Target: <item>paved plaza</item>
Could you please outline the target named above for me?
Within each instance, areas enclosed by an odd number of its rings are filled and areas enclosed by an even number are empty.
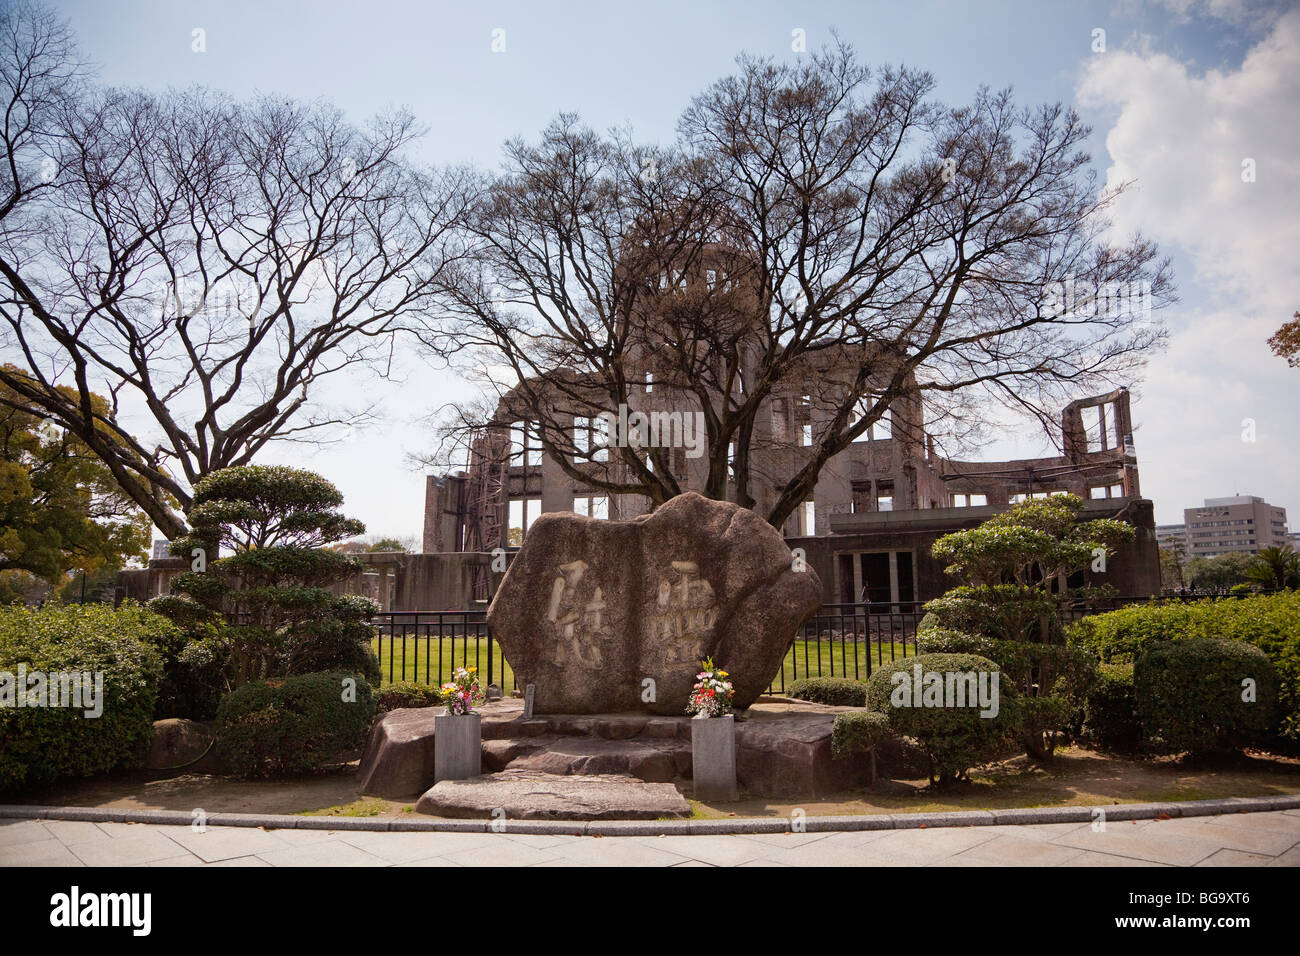
[[[1108,822],[1101,832],[1088,823],[950,827],[843,832],[604,837],[475,832],[398,832],[210,827],[199,833],[187,826],[50,820],[0,819],[0,866],[866,866],[1300,866],[1300,809],[1171,819]]]

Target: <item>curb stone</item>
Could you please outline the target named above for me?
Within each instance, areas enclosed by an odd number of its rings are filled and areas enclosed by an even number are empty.
[[[806,817],[802,823],[805,832],[822,832],[1092,822],[1097,806],[1071,806],[989,810]],[[635,821],[582,821],[506,820],[500,833],[587,836],[632,836],[783,833],[791,831],[791,819],[784,817]],[[400,832],[494,832],[493,821],[465,819],[398,819],[228,813],[213,813],[206,816],[206,826],[261,827],[267,829],[298,829]],[[1119,821],[1300,809],[1300,793],[1247,798],[1237,797],[1198,801],[1099,805],[1108,820]],[[194,818],[186,811],[16,805],[0,805],[0,819],[70,820],[74,821],[190,825]]]

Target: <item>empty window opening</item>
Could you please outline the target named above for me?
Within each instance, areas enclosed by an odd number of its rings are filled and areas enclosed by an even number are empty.
[[[1103,451],[1121,446],[1122,438],[1119,434],[1119,425],[1115,403],[1103,403],[1098,405],[1082,409],[1082,415],[1086,438],[1086,451],[1091,452]]]
[[[576,464],[587,461],[603,462],[608,461],[608,446],[607,423],[603,418],[574,417],[574,460]]]
[[[517,466],[536,466],[542,464],[542,448],[540,440],[528,423],[524,422],[516,422],[510,426],[511,464]]]
[[[541,498],[527,498],[525,499],[512,499],[509,503],[509,532],[508,543],[514,545],[521,543],[531,525],[541,515]]]
[[[816,531],[815,526],[815,506],[813,501],[807,501],[803,503],[800,514],[800,536],[810,536],[815,535]]]
[[[894,482],[891,480],[877,480],[875,495],[876,499],[875,503],[877,511],[890,511],[894,510]]]
[[[853,514],[871,512],[871,483],[867,481],[856,481],[851,483],[851,508]]]
[[[607,496],[586,496],[575,498],[574,503],[574,514],[599,519],[609,519],[609,501]]]

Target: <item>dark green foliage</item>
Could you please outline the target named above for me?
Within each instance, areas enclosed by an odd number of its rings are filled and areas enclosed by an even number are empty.
[[[181,716],[197,720],[207,720],[214,717],[224,686],[223,674],[224,648],[218,641],[195,636],[199,632],[178,626],[159,636],[154,644],[162,663],[162,675],[155,702],[154,715],[156,719]],[[150,609],[161,614],[157,602],[151,602]]]
[[[307,772],[332,768],[355,758],[364,744],[377,707],[371,688],[363,677],[340,670],[247,683],[222,699],[218,713],[218,757],[236,777],[254,777]],[[344,700],[349,681],[354,682],[355,700]]]
[[[1135,749],[1141,740],[1141,727],[1137,719],[1134,689],[1133,664],[1103,664],[1098,667],[1095,680],[1086,695],[1083,711],[1083,735],[1105,747],[1124,750]]]
[[[200,548],[207,557],[206,565],[176,577],[172,585],[174,596],[158,599],[155,606],[185,628],[187,645],[208,642],[199,656],[221,676],[210,690],[224,691],[254,680],[331,670],[353,671],[377,682],[379,666],[369,646],[373,634],[368,622],[377,608],[368,599],[334,593],[334,587],[362,568],[354,558],[325,548],[329,543],[364,531],[360,523],[333,512],[343,499],[334,487],[318,474],[286,467],[247,466],[214,472],[198,483],[190,516],[194,533],[173,548],[185,556]],[[187,705],[178,694],[176,706],[208,706],[209,698]],[[217,559],[218,546],[232,552]],[[191,712],[164,716],[198,716]]]
[[[436,686],[404,681],[384,686],[377,694],[377,707],[380,714],[402,708],[421,708],[435,706],[442,704],[440,688]]]
[[[889,717],[885,714],[866,710],[839,714],[834,721],[832,735],[832,756],[836,759],[871,752],[882,742],[892,736],[889,726]]]
[[[791,684],[787,696],[828,705],[859,707],[864,706],[866,697],[866,683],[846,678],[832,677],[818,677],[798,680]]]
[[[169,621],[129,602],[118,609],[103,605],[47,605],[40,610],[18,606],[0,608],[0,670],[16,675],[20,663],[30,672],[103,672],[103,711],[100,717],[87,718],[82,708],[0,706],[0,791],[43,786],[67,778],[84,777],[139,763],[150,741],[155,696],[163,668],[157,648],[175,638],[175,628]]]
[[[1103,614],[1089,616],[1070,625],[1069,639],[1108,663],[1132,663],[1140,652],[1152,643],[1195,638],[1225,638],[1249,643],[1267,653],[1278,675],[1278,716],[1281,734],[1292,742],[1300,741],[1300,591],[1225,600],[1205,600],[1188,603],[1174,602],[1161,605],[1138,605]]]
[[[276,545],[309,549],[318,548],[365,532],[363,523],[336,513],[344,498],[329,481],[319,474],[286,466],[243,466],[223,469],[207,475],[196,485],[193,506],[187,515],[195,534],[183,544],[198,546],[214,542],[232,550],[243,551]]]
[[[927,625],[924,620],[917,633],[918,651],[923,654],[948,653],[974,654],[991,658],[995,642],[991,639],[952,628]]]
[[[1264,741],[1274,726],[1276,698],[1276,673],[1267,655],[1257,648],[1240,641],[1200,638],[1186,640],[1154,643],[1145,649],[1134,664],[1134,687],[1137,713],[1148,746],[1161,753],[1215,754],[1229,752]],[[1243,700],[1245,679],[1255,681],[1254,701]]]
[[[867,705],[870,710],[887,715],[889,728],[894,734],[914,738],[929,757],[931,783],[940,786],[968,778],[968,769],[995,758],[1005,751],[1009,739],[1019,729],[1015,687],[1010,681],[1002,681],[998,665],[987,658],[969,654],[923,654],[916,657],[886,664],[868,679]],[[919,665],[923,672],[992,674],[999,671],[997,716],[983,717],[978,706],[895,706],[896,674],[912,682],[914,668]]]
[[[1075,495],[1056,494],[1047,498],[1025,501],[971,529],[943,536],[933,545],[934,556],[949,563],[947,570],[971,581],[928,603],[918,639],[923,650],[980,653],[997,662],[1020,696],[1019,719],[1026,754],[1037,759],[1049,759],[1071,725],[1075,724],[1095,667],[1092,656],[1066,645],[1059,612],[1065,598],[1091,597],[1097,588],[1070,596],[1051,592],[1049,584],[1088,567],[1098,552],[1112,553],[1117,545],[1132,538],[1135,532],[1125,523],[1109,519],[1078,522],[1084,501]]]
[[[1022,588],[1014,585],[995,585],[991,586],[960,586],[925,604],[926,616],[921,627],[936,627],[1011,640],[1047,642],[1060,640],[1062,635],[1055,597],[1039,587]]]

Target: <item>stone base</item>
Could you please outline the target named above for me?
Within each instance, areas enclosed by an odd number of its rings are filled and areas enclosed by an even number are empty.
[[[730,802],[737,799],[736,743],[734,717],[727,715],[722,717],[696,718],[691,720],[692,741],[693,793],[696,800]]]
[[[692,775],[691,718],[638,715],[546,715],[524,720],[519,699],[502,699],[482,706],[482,760],[485,771],[522,770],[568,776],[622,774],[648,782],[689,781]],[[830,750],[834,716],[849,709],[798,702],[774,701],[753,705],[735,725],[737,778],[740,789],[755,797],[814,798],[870,782],[870,762],[864,755],[833,761]],[[377,722],[360,765],[361,793],[393,798],[417,794],[433,786],[434,718],[443,708],[394,710]],[[879,773],[889,775],[891,763],[883,756]]]
[[[441,714],[435,716],[435,729],[436,741],[434,759],[434,781],[461,780],[478,776],[481,772],[482,744],[480,715],[472,714],[457,716]]]
[[[444,711],[442,707],[396,709],[383,716],[373,727],[360,761],[359,776],[359,791],[364,794],[389,798],[400,798],[423,792],[434,782],[434,723],[436,714]]]
[[[428,790],[417,804],[417,811],[442,817],[511,820],[533,819],[556,820],[646,820],[689,817],[690,806],[673,785],[668,783],[648,783],[622,775],[575,775],[561,776],[524,770],[509,770],[458,781],[441,781]]]

